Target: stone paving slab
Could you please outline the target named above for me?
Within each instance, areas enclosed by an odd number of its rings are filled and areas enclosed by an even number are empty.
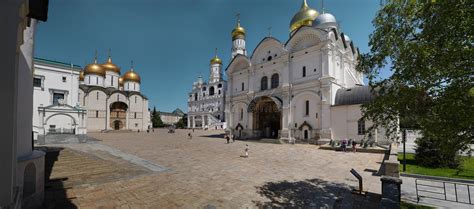
[[[373,193],[380,194],[380,177],[375,175],[383,159],[383,154],[357,153],[345,153],[318,149],[316,145],[303,145],[273,144],[239,141],[227,145],[223,138],[214,137],[220,132],[210,131],[195,131],[193,139],[187,139],[188,131],[178,130],[174,135],[160,129],[152,133],[92,133],[88,135],[101,141],[93,143],[67,145],[69,149],[78,150],[87,155],[98,156],[104,165],[110,164],[103,172],[105,176],[117,172],[117,167],[128,167],[125,165],[111,164],[107,160],[125,162],[133,167],[141,167],[146,173],[129,178],[125,177],[111,181],[95,182],[86,182],[78,186],[72,186],[72,191],[65,193],[76,196],[70,203],[81,208],[241,208],[252,208],[285,207],[306,208],[333,207],[337,199],[342,199],[341,208],[364,208],[363,206],[355,207],[350,197],[350,190],[358,184],[356,180],[349,172],[352,167],[364,177],[364,188]],[[70,175],[78,179],[85,179],[88,174],[80,170],[102,170],[93,164],[89,169],[86,161],[69,159],[64,155],[64,164],[77,164],[81,169],[75,170],[63,165],[52,171],[65,176]],[[142,159],[167,170],[163,172],[150,172],[146,165],[130,161],[119,156],[125,156]],[[250,158],[243,158],[245,143],[250,146]]]

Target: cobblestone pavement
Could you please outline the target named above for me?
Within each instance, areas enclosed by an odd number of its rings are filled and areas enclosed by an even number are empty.
[[[374,193],[380,193],[380,177],[374,175],[379,169],[383,158],[383,154],[355,153],[345,153],[318,149],[316,145],[302,145],[274,144],[244,141],[226,144],[219,131],[195,131],[192,139],[188,139],[186,130],[179,130],[174,134],[168,134],[165,130],[161,129],[151,133],[92,133],[88,135],[101,141],[95,143],[59,145],[68,148],[62,151],[52,168],[51,177],[62,180],[65,186],[62,195],[69,200],[69,204],[61,204],[67,206],[76,206],[82,208],[238,208],[277,207],[316,208],[325,207],[356,208],[350,194],[350,187],[355,187],[358,183],[349,171],[352,167],[364,177],[364,189]],[[159,173],[129,159],[131,155],[161,169]],[[250,152],[249,158],[243,158],[245,144],[249,144]],[[94,145],[111,148],[85,149]]]

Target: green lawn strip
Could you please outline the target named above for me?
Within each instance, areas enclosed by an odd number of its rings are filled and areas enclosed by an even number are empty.
[[[400,207],[400,209],[434,209],[434,207],[427,206],[414,204],[405,202],[402,201]]]
[[[474,180],[474,157],[463,157],[463,170],[454,169],[450,168],[434,168],[424,167],[418,164],[414,159],[415,155],[406,153],[406,173],[435,176],[454,178],[458,178]],[[400,164],[400,172],[403,168],[402,162],[403,164],[403,154],[399,152],[398,157]]]

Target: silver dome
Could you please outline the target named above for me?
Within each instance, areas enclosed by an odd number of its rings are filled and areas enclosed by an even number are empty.
[[[345,34],[344,33],[344,38],[346,42],[350,42],[351,41],[350,37]]]
[[[322,13],[324,14],[320,14],[313,22],[313,26],[316,26],[324,24],[331,25],[336,25],[337,23],[336,19],[332,14],[328,13]]]

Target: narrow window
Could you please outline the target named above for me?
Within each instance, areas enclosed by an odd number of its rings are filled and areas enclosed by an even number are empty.
[[[309,114],[309,102],[310,101],[306,100],[305,105],[305,115],[308,116]]]
[[[365,133],[365,121],[361,119],[359,120],[358,121],[358,135],[364,135]]]
[[[98,86],[98,77],[96,77],[96,83]]]
[[[195,102],[196,101],[198,100],[198,95],[199,94],[195,93],[194,98]]]
[[[99,92],[97,92],[96,95],[96,100],[99,100]]]
[[[243,81],[241,84],[241,91],[244,91],[245,88],[243,87],[245,87]]]
[[[135,111],[134,116],[135,120],[137,117],[137,113]]]
[[[271,88],[277,88],[279,85],[279,75],[277,74],[273,74],[271,78]]]
[[[306,68],[307,67],[303,66],[302,73],[302,77],[306,77]]]
[[[243,119],[243,109],[242,107],[240,114],[240,121],[244,120]]]
[[[99,111],[96,111],[96,117],[97,119],[99,115]]]
[[[113,87],[114,83],[114,77],[111,76],[111,84]]]
[[[268,87],[268,79],[265,75],[263,78],[262,76],[261,83],[261,89],[262,91],[267,89]]]
[[[267,61],[271,61],[272,60],[272,56],[268,56]]]
[[[304,130],[304,139],[308,139],[308,130]]]
[[[133,90],[136,90],[136,84],[134,82],[133,86]]]
[[[137,96],[135,96],[135,103],[137,103]]]
[[[119,94],[117,94],[117,101],[119,101]]]
[[[65,76],[62,77],[62,82],[66,82],[67,81],[67,77]]]
[[[221,90],[218,90],[218,94],[220,95],[221,94]]]

